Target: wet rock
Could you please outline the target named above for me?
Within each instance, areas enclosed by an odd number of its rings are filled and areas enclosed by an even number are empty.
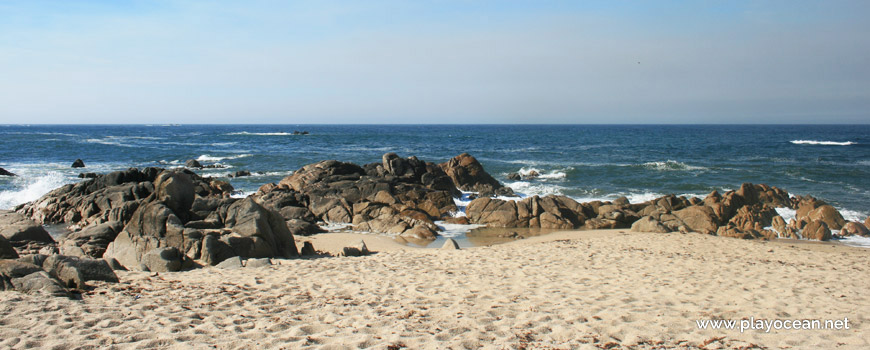
[[[446,223],[451,224],[466,225],[470,224],[468,218],[464,216],[460,216],[462,217],[451,217],[444,220]]]
[[[507,175],[507,179],[510,180],[514,181],[518,181],[522,180],[522,178],[520,174],[516,173],[510,173]]]
[[[8,176],[12,177],[13,176],[17,176],[17,175],[6,170],[2,168],[0,168],[0,176]]]
[[[245,170],[241,170],[234,173],[232,173],[228,174],[228,177],[233,178],[244,177],[251,176],[252,175],[250,171]]]
[[[839,235],[844,237],[856,235],[859,236],[866,237],[870,236],[870,230],[862,224],[858,222],[847,222],[841,229]]]
[[[78,178],[89,179],[93,179],[98,177],[98,174],[91,172],[87,172],[89,173],[79,173]]]
[[[85,165],[82,159],[77,159],[72,163],[71,167],[74,168],[84,168],[85,166]]]
[[[198,160],[194,159],[190,159],[185,162],[185,167],[190,168],[202,169],[204,167],[203,166]]]

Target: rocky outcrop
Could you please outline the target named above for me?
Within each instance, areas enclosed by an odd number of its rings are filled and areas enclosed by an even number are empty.
[[[17,175],[6,170],[2,168],[0,168],[0,176],[11,176],[9,177],[17,176]]]
[[[478,198],[469,203],[466,209],[466,214],[470,223],[485,225],[492,227],[520,227],[566,229],[580,228],[587,221],[581,205],[575,201],[565,196],[548,196],[544,197],[532,196],[519,201],[502,200],[485,197]]]
[[[0,260],[0,290],[17,290],[25,293],[67,297],[71,296],[69,288],[84,289],[89,288],[86,281],[95,281],[118,282],[118,278],[104,260],[98,259],[81,259],[73,257],[58,255],[47,256],[34,255],[16,260]]]
[[[85,165],[82,159],[77,159],[72,163],[71,167],[74,168],[84,168],[85,166]]]
[[[85,282],[90,281],[94,281],[119,282],[118,278],[112,269],[106,261],[102,259],[82,259],[74,257],[59,255],[51,255],[46,258],[41,267],[52,276],[60,281],[65,287],[83,289],[87,287]]]
[[[858,235],[856,236],[870,237],[870,231],[867,227],[862,224],[858,222],[847,222],[841,229],[839,235],[845,237]]]
[[[514,196],[513,192],[508,188],[503,187],[500,183],[484,170],[483,166],[478,162],[476,158],[466,153],[463,153],[455,157],[444,163],[440,164],[441,169],[450,177],[458,189],[465,191],[479,192],[481,196],[503,195],[504,196]]]

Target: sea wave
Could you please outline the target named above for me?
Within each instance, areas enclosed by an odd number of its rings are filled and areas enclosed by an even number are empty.
[[[828,141],[806,140],[793,140],[789,143],[800,145],[815,145],[838,146],[845,146],[858,144],[856,142],[848,141],[843,142],[833,141]]]
[[[214,162],[220,162],[218,161],[237,159],[254,156],[251,154],[244,154],[229,156],[212,156],[208,154],[204,154],[195,159],[199,161]]]
[[[295,134],[291,132],[248,132],[242,131],[244,132],[234,132],[226,134],[227,135],[239,135],[260,136],[284,136],[301,135],[299,134]]]
[[[659,161],[653,162],[648,162],[641,164],[642,167],[655,170],[662,171],[686,171],[703,170],[707,170],[707,168],[698,166],[694,166],[681,162],[673,160],[668,160],[663,162]]]
[[[0,209],[10,209],[17,205],[35,200],[54,189],[63,186],[69,182],[68,178],[63,174],[59,172],[48,172],[43,175],[36,177],[31,177],[17,176],[13,181],[13,189],[0,192]]]
[[[549,171],[544,171],[537,168],[531,167],[523,167],[517,172],[524,177],[529,175],[533,172],[539,174],[536,179],[563,179],[567,177],[566,171],[572,170],[572,168],[568,169],[553,170]]]

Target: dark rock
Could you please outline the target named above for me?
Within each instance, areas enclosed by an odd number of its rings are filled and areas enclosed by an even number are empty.
[[[0,259],[17,259],[19,256],[11,244],[4,236],[0,235]]]
[[[301,250],[301,255],[306,256],[316,255],[317,254],[312,243],[308,241],[304,242],[303,241],[303,246]]]
[[[72,297],[71,292],[62,286],[60,282],[50,277],[49,274],[44,271],[39,271],[20,278],[11,279],[11,283],[16,290],[29,294],[43,294],[56,297]]]
[[[229,175],[227,176],[231,178],[236,177],[245,177],[250,176],[252,175],[250,171],[245,170],[241,170],[234,173],[227,174]]]
[[[522,178],[520,174],[516,173],[510,173],[507,175],[507,179],[510,180],[514,181],[518,181],[522,180]]]
[[[95,173],[90,172],[88,173],[79,173],[78,177],[80,178],[91,179],[97,178],[99,176]]]
[[[203,166],[198,160],[194,159],[190,159],[185,162],[185,167],[190,168],[194,168],[201,169],[204,167]]]
[[[0,168],[0,176],[17,176],[17,175],[6,170],[2,168]]]
[[[158,272],[172,272],[181,270],[183,255],[177,247],[163,247],[153,249],[144,254],[141,259],[141,263],[147,268],[147,271]]]
[[[522,177],[526,180],[532,180],[537,178],[540,177],[540,173],[535,170],[530,170],[530,171]]]
[[[319,226],[315,224],[305,221],[296,219],[292,219],[287,221],[287,226],[293,236],[306,236],[321,233],[328,232]]]
[[[85,166],[84,162],[80,159],[76,159],[72,164],[71,167],[74,168],[84,168]]]
[[[362,256],[369,255],[370,252],[364,242],[361,239],[358,243],[352,246],[344,247],[342,253],[339,255],[350,257]]]

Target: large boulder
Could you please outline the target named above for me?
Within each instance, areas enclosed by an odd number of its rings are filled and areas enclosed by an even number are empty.
[[[508,201],[486,197],[482,197],[474,200],[469,203],[466,208],[466,214],[470,222],[475,224],[486,225],[492,227],[522,227],[518,218],[516,201]]]
[[[167,247],[185,248],[185,242],[190,246],[189,237],[184,235],[184,227],[181,221],[170,208],[159,202],[152,202],[138,209],[131,220],[117,236],[113,242],[107,246],[103,258],[107,259],[113,258],[126,268],[137,268],[141,266],[143,255],[156,248]]]
[[[730,224],[742,230],[748,230],[752,229],[760,231],[765,227],[771,226],[774,218],[778,216],[777,212],[772,208],[766,205],[755,204],[753,205],[746,205],[737,210],[737,213],[729,221]]]
[[[483,194],[499,194],[512,195],[513,191],[501,190],[504,187],[488,173],[484,170],[483,166],[478,162],[476,158],[466,153],[463,153],[439,165],[443,170],[453,181],[456,187],[464,191],[470,191],[479,192]]]
[[[39,224],[32,220],[27,218],[23,215],[12,211],[6,211],[4,210],[0,212],[0,234],[15,246],[29,242],[55,243],[55,242],[47,231]]]
[[[686,226],[689,230],[700,233],[709,234],[716,233],[718,227],[716,214],[712,208],[705,206],[691,206],[684,209],[673,212],[673,215],[677,216]]]
[[[19,257],[19,255],[11,244],[4,236],[0,235],[0,259],[15,259]]]
[[[832,235],[830,230],[826,222],[819,220],[811,220],[804,227],[802,231],[803,237],[807,239],[814,240],[827,241],[831,239]]]
[[[82,259],[74,257],[59,255],[52,255],[47,257],[43,263],[42,268],[52,276],[60,281],[68,287],[82,289],[86,288],[85,281],[94,281],[119,282],[118,278],[105,259]]]
[[[82,159],[77,159],[72,163],[71,167],[74,168],[84,168],[85,166],[85,164]]]
[[[835,230],[839,230],[846,224],[846,220],[842,216],[833,206],[825,204],[818,207],[809,212],[805,217],[799,217],[799,219],[806,219],[807,221],[818,220],[827,224],[828,228]]]
[[[862,224],[858,222],[847,222],[841,229],[839,235],[844,237],[856,235],[859,236],[866,237],[870,236],[870,230]]]
[[[238,236],[230,244],[240,257],[249,258],[282,257],[286,258],[298,256],[298,251],[293,236],[283,218],[279,213],[265,208],[251,198],[246,198],[236,202],[229,208],[225,222],[225,226]]]
[[[141,259],[141,269],[154,272],[172,272],[181,270],[183,265],[183,256],[180,250],[176,247],[163,247],[153,249],[144,254]]]
[[[196,196],[194,181],[191,176],[183,171],[164,171],[159,174],[154,182],[155,193],[158,200],[164,203],[170,209],[178,215],[186,214],[191,208]]]

